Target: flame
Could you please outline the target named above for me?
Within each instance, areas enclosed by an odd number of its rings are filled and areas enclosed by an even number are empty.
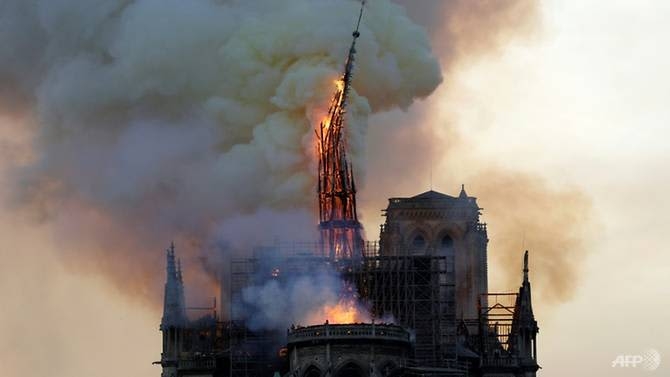
[[[329,111],[325,115],[321,117],[320,125],[325,133],[330,127],[331,123],[333,114],[338,111],[342,106],[342,92],[343,94],[345,84],[343,79],[338,79],[333,81],[336,88],[336,93],[330,102],[329,107]]]
[[[344,80],[342,79],[337,79],[339,80],[335,80],[334,83],[336,86],[338,91],[340,91],[340,92],[344,90]]]
[[[337,89],[329,105],[328,115],[321,120],[320,127],[316,129],[319,166],[318,186],[319,204],[319,213],[321,229],[322,250],[335,259],[352,257],[359,252],[359,244],[362,239],[356,212],[354,179],[351,166],[347,160],[346,155],[345,111],[347,87],[346,75],[333,82]]]
[[[368,311],[364,308],[353,298],[342,298],[335,304],[327,304],[320,308],[309,316],[309,325],[313,325],[325,323],[327,321],[332,324],[346,324],[371,322],[371,317]]]
[[[350,300],[349,301],[341,300],[339,303],[333,306],[326,305],[323,309],[326,319],[331,323],[338,324],[342,324],[362,322],[370,322],[367,313],[362,313],[354,302]]]

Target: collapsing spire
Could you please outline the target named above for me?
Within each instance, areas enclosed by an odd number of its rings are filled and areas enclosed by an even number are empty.
[[[347,102],[352,80],[356,49],[356,42],[360,35],[359,30],[365,2],[363,0],[356,27],[353,33],[353,40],[346,60],[344,74],[337,82],[336,91],[331,101],[327,117],[321,123],[317,131],[319,162],[318,193],[319,199],[321,241],[323,245],[323,251],[335,259],[360,257],[363,240],[361,234],[362,228],[357,218],[356,203],[356,191],[352,167],[346,157],[346,147],[344,137],[344,120]]]
[[[181,263],[175,261],[175,248],[173,242],[166,252],[166,257],[167,261],[166,268],[167,275],[166,279],[164,295],[164,310],[161,325],[162,328],[175,327],[180,327],[186,323],[186,314],[184,294],[181,267]]]

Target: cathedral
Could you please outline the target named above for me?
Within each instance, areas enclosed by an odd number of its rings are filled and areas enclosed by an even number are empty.
[[[360,34],[357,25],[342,77],[338,81],[327,115],[316,129],[318,164],[319,242],[261,245],[248,253],[248,257],[231,260],[227,275],[221,282],[221,290],[231,293],[224,306],[232,309],[223,315],[212,308],[212,313],[193,319],[186,310],[181,267],[173,245],[167,250],[167,277],[164,296],[164,312],[160,327],[163,337],[161,359],[155,363],[162,367],[161,377],[362,377],[420,376],[534,377],[538,369],[536,344],[538,328],[532,309],[527,250],[523,257],[521,285],[518,292],[493,293],[488,291],[487,228],[480,220],[481,210],[475,197],[469,196],[463,186],[456,197],[431,190],[408,198],[391,198],[383,213],[386,219],[378,241],[365,241],[357,213],[353,167],[348,160],[344,141],[348,93],[351,88],[357,40]],[[365,304],[365,320],[323,318],[308,324],[290,324],[287,316],[285,328],[279,330],[262,324],[242,303],[248,287],[271,283],[276,287],[284,286],[294,278],[322,272],[324,277],[334,275],[347,287],[346,294]],[[318,302],[318,297],[306,297]],[[289,297],[272,297],[281,300]]]
[[[187,319],[181,271],[173,245],[168,249],[164,312],[160,328],[163,333],[162,377],[203,376],[213,377],[256,376],[317,377],[338,376],[493,376],[526,377],[535,376],[538,369],[536,341],[538,326],[533,314],[527,252],[523,256],[523,268],[519,270],[521,284],[517,292],[491,293],[487,285],[487,226],[479,220],[481,209],[463,187],[457,197],[431,191],[407,198],[391,198],[384,212],[387,221],[381,226],[380,242],[366,242],[360,258],[336,260],[332,255],[320,254],[319,244],[301,244],[298,250],[289,251],[283,246],[259,247],[251,258],[232,260],[230,285],[233,300],[258,275],[281,281],[288,274],[298,274],[325,265],[334,266],[342,277],[356,286],[361,298],[369,302],[374,319],[392,315],[393,323],[380,322],[319,325],[287,328],[285,332],[255,331],[247,327],[243,315],[234,312],[225,320],[213,313],[195,320]],[[273,258],[274,268],[263,261],[269,253],[288,255],[280,260]]]

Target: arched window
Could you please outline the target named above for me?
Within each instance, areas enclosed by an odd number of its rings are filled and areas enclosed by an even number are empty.
[[[363,377],[367,375],[360,366],[353,362],[350,362],[338,369],[334,375],[334,377]]]
[[[453,273],[455,270],[455,255],[454,244],[453,240],[449,235],[445,233],[440,240],[439,249],[439,253],[447,257],[447,265],[446,269],[447,273]]]
[[[421,249],[425,247],[426,242],[424,236],[420,234],[419,234],[415,236],[412,242],[412,244],[413,248],[417,249]]]
[[[389,361],[385,363],[384,363],[382,367],[379,370],[381,376],[386,377],[391,375],[396,371],[397,367],[397,366],[393,361]]]
[[[444,236],[441,241],[441,247],[444,249],[453,248],[453,241],[451,237],[448,234]]]
[[[321,377],[321,373],[320,369],[313,365],[307,369],[303,375],[303,377]]]

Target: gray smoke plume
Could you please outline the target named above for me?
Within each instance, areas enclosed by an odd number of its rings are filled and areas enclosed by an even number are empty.
[[[17,112],[26,120],[12,125],[30,133],[30,154],[14,161],[10,179],[18,183],[11,204],[30,218],[48,222],[69,265],[78,271],[103,272],[127,291],[155,300],[162,279],[163,247],[174,238],[185,265],[187,282],[205,288],[216,284],[199,272],[208,271],[215,279],[223,250],[244,248],[241,239],[262,243],[280,237],[312,238],[314,219],[315,155],[313,129],[325,112],[349,46],[360,3],[356,1],[271,0],[241,1],[193,0],[4,0],[0,5],[0,112]],[[359,177],[363,180],[365,139],[368,115],[397,107],[406,108],[417,98],[428,96],[441,81],[441,73],[424,30],[408,19],[402,7],[385,0],[368,1],[359,41],[355,80],[349,108],[348,143]]]
[[[243,289],[239,295],[233,297],[233,309],[236,313],[236,318],[246,318],[249,327],[253,330],[283,330],[294,324],[303,326],[321,324],[327,321],[331,323],[341,323],[344,318],[346,323],[371,321],[369,309],[355,295],[352,287],[342,280],[338,273],[326,266],[321,266],[312,270],[299,273],[284,273],[282,267],[272,267],[268,269],[260,268],[261,273],[254,277],[254,282]],[[274,266],[286,266],[282,262]],[[270,276],[274,272],[275,276]]]
[[[409,112],[393,111],[372,116],[369,134],[368,184],[360,197],[361,209],[368,214],[375,214],[386,205],[386,198],[392,196],[414,195],[423,188],[428,190],[431,168],[434,188],[457,195],[461,183],[465,183],[468,194],[478,197],[478,203],[484,208],[482,220],[489,223],[490,290],[502,291],[516,287],[520,281],[520,260],[524,247],[530,249],[531,275],[535,289],[543,297],[539,304],[552,304],[569,300],[579,287],[581,265],[592,249],[592,236],[596,221],[590,198],[578,187],[568,185],[556,186],[539,174],[520,170],[505,163],[505,156],[495,160],[481,157],[476,150],[477,141],[467,131],[476,125],[463,123],[455,106],[447,100],[464,96],[449,83],[470,66],[486,59],[494,59],[512,43],[530,43],[543,34],[541,22],[541,3],[533,0],[452,0],[395,1],[406,6],[410,17],[428,28],[432,45],[441,65],[445,81],[436,94],[412,106]],[[497,119],[488,119],[486,123],[495,126]]]

